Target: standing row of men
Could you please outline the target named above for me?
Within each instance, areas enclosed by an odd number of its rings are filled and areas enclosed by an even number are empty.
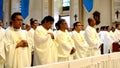
[[[67,31],[67,27],[68,28],[65,20],[64,19],[60,19],[57,23],[57,27],[58,26],[56,33],[51,30],[52,25],[54,22],[54,18],[50,16],[46,16],[41,22],[41,24],[42,25],[38,26],[37,20],[31,20],[31,22],[30,23],[32,28],[27,31],[21,29],[21,25],[23,21],[23,19],[21,13],[17,12],[11,16],[11,26],[6,29],[3,34],[1,32],[0,51],[0,62],[2,67],[1,68],[4,66],[4,62],[5,60],[5,68],[18,68],[29,67],[31,66],[31,62],[33,62],[33,65],[39,65],[52,63],[59,62],[68,61],[73,59],[82,58],[90,56],[100,55],[100,50],[101,46],[103,43],[101,42],[99,37],[95,29],[94,28],[95,24],[95,20],[93,18],[89,18],[88,20],[88,24],[89,24],[86,29],[84,35],[83,34],[81,30],[82,30],[82,25],[78,22],[74,23],[73,26],[74,27],[73,31],[70,36],[69,32]],[[32,52],[34,52],[33,55],[34,55],[33,60],[33,61],[31,60],[32,56]],[[5,52],[4,50],[5,48]],[[2,60],[3,58],[4,60]]]
[[[100,32],[98,34],[100,38],[100,39],[104,44],[104,50],[103,50],[105,55],[106,54],[107,54],[114,51],[114,44],[120,45],[119,43],[120,41],[119,42],[120,38],[119,36],[120,34],[120,25],[118,24],[116,24],[116,30],[115,27],[110,28],[110,26],[103,26],[100,28]],[[118,47],[117,49],[119,49]]]

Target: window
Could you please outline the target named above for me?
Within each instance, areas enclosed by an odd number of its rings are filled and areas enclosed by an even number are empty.
[[[63,11],[65,11],[69,10],[70,4],[70,0],[62,0]]]

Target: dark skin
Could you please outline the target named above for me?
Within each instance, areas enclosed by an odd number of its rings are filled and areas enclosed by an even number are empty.
[[[16,48],[23,47],[28,47],[28,44],[26,40],[21,40],[18,44],[17,42]]]
[[[47,33],[50,34],[51,38],[54,39],[54,35],[51,33]]]
[[[73,46],[71,51],[70,54],[71,56],[74,52],[75,53],[76,50]]]
[[[96,21],[93,19],[92,19],[89,25],[92,27],[94,27],[96,25]]]
[[[34,24],[32,26],[33,29],[35,30],[39,24],[38,21],[34,21]]]
[[[4,26],[2,22],[2,20],[0,20],[0,26],[4,28]]]

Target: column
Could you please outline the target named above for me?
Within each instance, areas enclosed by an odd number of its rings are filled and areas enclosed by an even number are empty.
[[[76,21],[79,21],[79,8],[80,10],[79,4],[79,0],[70,0],[70,27],[72,27],[74,22],[75,22],[75,17],[74,18],[75,13],[77,16],[77,20]]]
[[[4,27],[7,28],[9,24],[10,20],[11,13],[10,9],[11,11],[11,0],[3,0],[3,19]]]
[[[83,10],[84,9],[83,6],[83,0],[79,0],[79,20],[81,24],[84,24],[83,21],[84,16],[83,18],[84,15]]]
[[[47,0],[43,0],[43,5],[42,9],[43,13],[43,17],[50,15],[49,14],[49,6],[48,8],[49,4],[49,1]]]
[[[59,16],[62,11],[62,2],[61,1],[63,0],[53,0],[52,3],[53,1],[52,10],[52,14],[55,20],[53,27],[55,30],[55,23],[59,20]]]
[[[15,12],[20,12],[20,4],[21,0],[11,0],[11,14],[13,14]]]

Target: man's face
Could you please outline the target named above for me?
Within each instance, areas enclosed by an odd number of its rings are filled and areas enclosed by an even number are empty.
[[[27,25],[25,27],[27,31],[29,31],[31,27],[29,24],[25,24]]]
[[[23,20],[22,16],[21,15],[17,15],[15,19],[13,21],[12,19],[12,24],[15,29],[19,29],[21,27]]]
[[[53,21],[50,21],[46,22],[46,29],[50,29],[52,27]]]
[[[92,25],[93,27],[97,24],[96,23],[95,19],[92,19],[91,23],[91,27]]]
[[[111,27],[108,27],[108,31],[109,33],[111,29],[109,28]]]
[[[81,29],[82,31],[82,25],[79,23],[77,23],[76,28],[76,30],[80,31]]]
[[[61,28],[67,29],[68,27],[67,23],[66,22],[65,20],[63,23],[62,21]]]
[[[33,28],[35,28],[39,25],[38,21],[34,21],[33,26]]]

